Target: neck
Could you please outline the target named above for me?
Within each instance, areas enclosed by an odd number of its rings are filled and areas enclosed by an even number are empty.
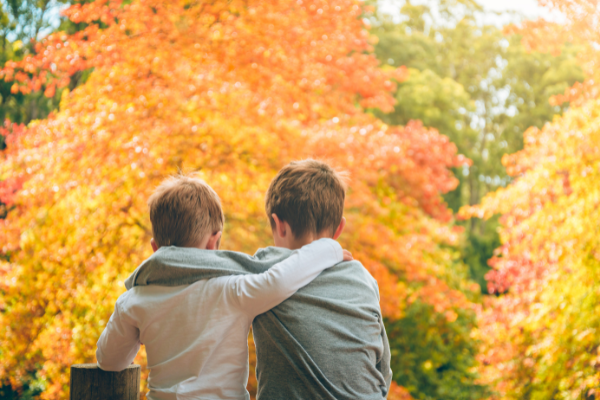
[[[314,234],[310,233],[306,235],[301,238],[296,239],[296,238],[291,239],[287,247],[292,250],[300,249],[302,247],[313,242],[313,241],[318,240],[324,238],[332,238],[331,234],[327,232],[323,232],[319,234]]]

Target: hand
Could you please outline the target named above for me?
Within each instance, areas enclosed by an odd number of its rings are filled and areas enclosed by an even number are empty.
[[[344,249],[343,252],[343,261],[351,261],[353,260],[353,256],[352,255],[349,251]]]

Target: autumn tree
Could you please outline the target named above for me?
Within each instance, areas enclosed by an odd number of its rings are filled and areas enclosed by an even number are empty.
[[[409,306],[416,303],[447,331],[438,341],[461,356],[461,363],[433,358],[417,365],[431,375],[450,371],[467,387],[478,388],[471,371],[475,365],[472,343],[464,343],[473,325],[474,289],[452,248],[459,236],[449,223],[451,214],[441,196],[458,185],[450,169],[468,163],[447,137],[414,121],[402,127],[385,125],[364,109],[392,110],[394,85],[405,78],[404,68],[380,70],[363,22],[364,6],[356,0],[238,1],[196,2],[165,0],[102,0],[72,6],[65,13],[72,23],[84,28],[79,32],[56,32],[35,45],[35,54],[5,65],[2,74],[13,92],[30,93],[43,90],[50,97],[63,88],[60,109],[47,119],[33,122],[26,127],[6,124],[7,147],[0,162],[0,200],[9,206],[6,219],[0,221],[1,262],[0,267],[0,378],[17,388],[30,373],[43,388],[42,399],[63,398],[68,390],[68,365],[93,360],[96,341],[112,311],[115,300],[124,290],[123,281],[151,251],[148,244],[151,234],[145,201],[162,178],[179,170],[196,171],[220,194],[227,218],[223,248],[251,252],[272,242],[263,209],[263,195],[273,175],[288,161],[311,156],[325,159],[352,176],[345,210],[349,228],[342,241],[379,281],[383,309],[395,347],[394,359],[410,358],[411,348],[402,347],[402,322]],[[94,69],[87,81],[73,90],[66,90],[74,74]],[[403,398],[420,390],[393,385],[394,397]]]
[[[508,184],[511,180],[501,162],[502,156],[522,149],[524,131],[531,126],[541,128],[568,107],[568,102],[551,105],[548,100],[584,78],[581,67],[577,64],[575,50],[572,45],[563,46],[559,55],[546,52],[528,52],[521,42],[521,36],[515,32],[507,34],[501,27],[484,21],[493,14],[473,0],[432,0],[424,2],[406,2],[393,17],[380,11],[372,16],[373,32],[379,38],[374,50],[381,62],[390,66],[406,65],[409,70],[409,77],[399,85],[394,95],[397,101],[394,111],[390,113],[376,112],[387,124],[402,125],[413,119],[421,120],[425,126],[434,128],[451,139],[458,146],[458,151],[472,160],[472,165],[463,165],[454,170],[459,182],[457,188],[443,196],[455,212],[462,206],[478,204],[487,193]],[[496,220],[484,221],[474,218],[457,224],[466,227],[465,239],[461,249],[461,257],[469,266],[472,277],[486,290],[485,274],[489,271],[487,261],[499,245]]]
[[[523,36],[523,45],[529,50],[559,54],[567,41],[579,49],[578,60],[586,76],[585,80],[551,99],[555,106],[570,100],[571,107],[561,116],[541,129],[533,127],[524,132],[524,149],[504,158],[503,163],[515,180],[510,186],[488,195],[480,206],[464,208],[461,212],[466,216],[490,217],[497,213],[501,214],[502,245],[492,261],[494,270],[489,277],[489,289],[500,296],[490,300],[482,315],[478,335],[483,341],[483,379],[494,385],[500,399],[558,399],[597,398],[600,385],[599,295],[600,245],[600,132],[597,125],[600,120],[600,103],[598,97],[598,71],[600,34],[596,28],[600,12],[595,1],[578,0],[572,1],[544,1],[545,6],[560,10],[566,18],[564,25],[542,21],[527,22],[511,30]]]
[[[83,28],[68,21],[57,18],[58,10],[66,5],[64,1],[44,0],[40,1],[22,0],[13,0],[0,3],[0,65],[4,65],[10,61],[18,61],[34,54],[34,39],[48,34],[57,29],[74,32]],[[0,121],[10,121],[18,123],[28,123],[32,120],[47,117],[49,113],[57,109],[60,101],[60,91],[53,96],[49,97],[44,95],[43,90],[35,92],[26,93],[12,90],[12,83],[2,80],[0,84]],[[74,88],[86,79],[89,71],[81,71],[71,77],[70,87]],[[7,205],[0,201],[0,220],[6,216]],[[5,138],[0,132],[0,152],[6,148]],[[0,393],[10,389],[0,387]],[[32,394],[37,390],[32,389]]]
[[[34,54],[34,43],[35,39],[42,37],[57,29],[66,29],[67,26],[61,27],[61,21],[58,17],[59,10],[65,6],[66,0],[12,0],[0,3],[0,62],[2,66],[9,61],[17,61]],[[14,122],[27,123],[33,119],[44,118],[53,110],[57,108],[61,96],[45,97],[41,91],[26,93],[11,90],[12,84],[3,80],[0,84],[0,120],[9,119]]]

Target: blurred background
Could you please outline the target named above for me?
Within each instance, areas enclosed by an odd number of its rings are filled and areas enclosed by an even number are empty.
[[[0,202],[2,266],[0,272],[0,399],[67,398],[69,364],[92,360],[95,343],[128,274],[148,253],[149,230],[144,200],[159,180],[180,168],[200,171],[222,196],[228,220],[225,247],[248,252],[270,244],[260,202],[270,176],[291,159],[313,156],[324,158],[352,174],[347,213],[353,227],[344,242],[380,282],[383,308],[393,353],[394,384],[389,399],[594,399],[600,379],[596,361],[600,352],[595,298],[600,294],[595,278],[599,258],[597,220],[599,167],[594,79],[597,51],[597,1],[565,1],[423,0],[255,2],[185,2],[1,0],[0,7],[1,50],[0,117],[5,122],[0,137]],[[249,390],[254,394],[256,381],[251,376]]]

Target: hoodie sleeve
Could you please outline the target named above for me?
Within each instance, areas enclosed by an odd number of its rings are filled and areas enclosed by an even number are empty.
[[[141,344],[139,339],[140,335],[138,328],[127,318],[121,307],[122,303],[128,292],[126,292],[117,301],[115,305],[115,309],[97,343],[97,348],[96,355],[98,367],[103,370],[108,371],[121,371],[128,367],[133,361],[139,350]]]
[[[227,289],[227,295],[242,308],[245,313],[252,317],[263,313],[278,305],[292,295],[299,289],[308,284],[319,275],[322,271],[343,261],[343,251],[339,243],[331,239],[320,239],[294,251],[291,256],[262,273],[249,275],[235,276],[230,278],[230,283]]]

